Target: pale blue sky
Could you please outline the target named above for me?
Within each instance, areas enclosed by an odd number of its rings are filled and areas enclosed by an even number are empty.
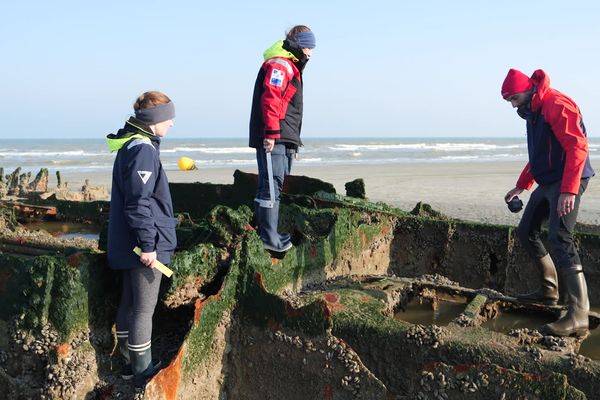
[[[574,98],[581,108],[591,137],[600,130],[600,56],[598,51],[600,7],[597,2],[535,1],[346,1],[306,0],[301,2],[229,1],[2,1],[0,5],[0,106],[2,118],[2,137],[100,137],[119,128],[130,113],[135,96],[148,89],[164,90],[175,102],[178,116],[170,134],[174,137],[246,137],[252,89],[263,51],[282,36],[293,24],[308,24],[316,34],[317,46],[305,71],[305,97],[303,136],[355,136],[388,137],[443,136],[524,136],[524,123],[500,97],[500,84],[511,66],[528,73],[541,66],[549,74],[554,87]]]

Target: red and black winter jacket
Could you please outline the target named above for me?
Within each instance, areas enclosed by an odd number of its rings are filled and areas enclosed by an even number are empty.
[[[251,113],[249,135],[249,147],[262,148],[264,138],[276,139],[276,143],[284,143],[288,147],[297,148],[302,145],[300,137],[303,108],[302,77],[301,73],[292,60],[283,56],[276,56],[268,59],[262,64],[255,83]]]
[[[534,83],[535,91],[531,101],[531,112],[526,116],[529,162],[525,167],[518,180],[516,186],[522,189],[530,189],[534,182],[545,185],[561,181],[560,193],[578,194],[580,179],[594,176],[594,171],[591,166],[588,154],[588,142],[581,114],[575,102],[563,93],[551,88],[549,78],[542,69],[535,71],[531,78]]]

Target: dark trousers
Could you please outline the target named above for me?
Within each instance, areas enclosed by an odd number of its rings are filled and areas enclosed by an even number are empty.
[[[532,193],[518,227],[518,235],[521,242],[530,256],[537,259],[543,257],[548,254],[540,238],[541,226],[544,221],[548,220],[548,238],[555,263],[559,269],[565,268],[575,265],[582,265],[573,241],[573,234],[578,212],[581,196],[587,187],[589,179],[581,179],[579,192],[576,196],[574,208],[569,214],[559,217],[557,211],[557,207],[561,183],[560,181],[549,185],[540,185]]]
[[[139,349],[144,350],[150,347],[152,331],[152,319],[157,302],[162,274],[155,268],[149,268],[144,266],[138,268],[123,270],[122,273],[123,282],[120,303],[117,311],[116,328],[118,337],[123,339],[128,338],[129,346],[134,346],[136,351]]]

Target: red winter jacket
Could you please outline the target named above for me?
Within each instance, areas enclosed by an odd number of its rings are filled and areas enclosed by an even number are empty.
[[[594,175],[588,156],[588,143],[580,112],[574,101],[562,93],[550,87],[550,80],[543,70],[539,69],[534,72],[531,78],[536,90],[531,101],[531,115],[527,117],[527,128],[529,161],[523,170],[515,186],[522,189],[530,189],[535,181],[541,184],[548,184],[561,180],[560,192],[577,194],[579,190],[580,180]]]
[[[302,94],[302,78],[301,73],[290,58],[291,54],[281,48],[281,42],[277,42],[271,49],[267,50],[266,54],[277,54],[265,60],[260,69],[255,84],[250,122],[250,147],[261,148],[264,138],[276,139],[278,143],[286,143],[296,147],[301,145],[300,135],[302,120],[303,103]]]

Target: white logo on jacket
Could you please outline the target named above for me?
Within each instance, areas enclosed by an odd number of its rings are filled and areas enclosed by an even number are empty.
[[[281,87],[283,84],[283,82],[285,75],[283,71],[277,69],[273,69],[271,75],[270,80],[270,84],[274,86]]]
[[[150,177],[151,177],[152,173],[151,171],[137,171],[137,172],[141,179],[144,185],[145,184],[146,184]]]

